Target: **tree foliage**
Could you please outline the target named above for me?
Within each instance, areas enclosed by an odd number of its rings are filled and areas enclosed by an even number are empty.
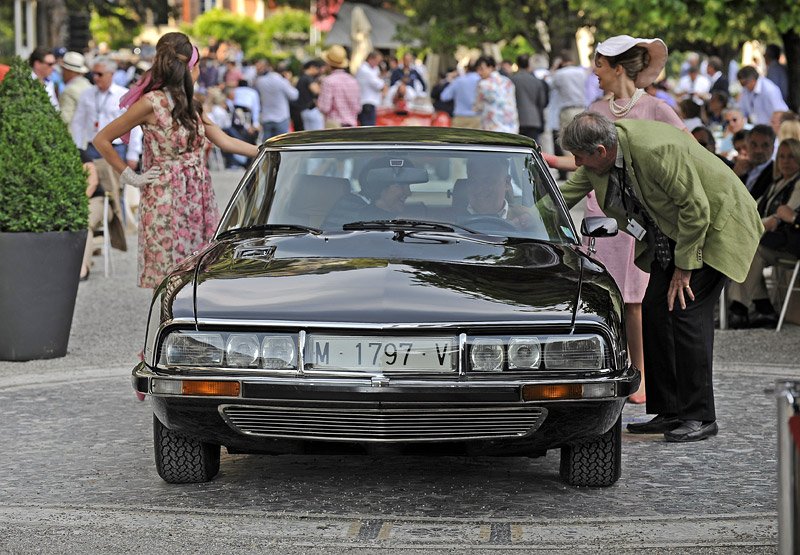
[[[24,60],[16,56],[9,72],[0,85],[0,232],[26,232],[77,231],[86,228],[88,221],[88,199],[85,194],[86,178],[77,149],[65,124],[52,105],[44,88],[38,80],[31,79],[30,68]]]
[[[594,24],[600,37],[624,33],[636,36],[657,36],[664,39],[673,50],[696,50],[711,54],[719,54],[726,58],[733,57],[743,42],[750,40],[759,40],[763,42],[782,42],[786,53],[790,84],[790,103],[796,110],[800,103],[800,37],[796,30],[800,28],[800,4],[795,0],[640,0],[633,2],[626,0],[568,0],[571,8],[583,14],[587,22]]]
[[[226,10],[215,8],[197,17],[191,29],[191,34],[199,40],[206,41],[211,38],[223,41],[234,41],[246,50],[256,40],[259,29],[257,23],[250,17],[235,14]]]
[[[274,62],[286,58],[290,55],[282,50],[281,45],[307,43],[310,31],[311,19],[308,11],[289,8],[282,8],[270,12],[268,16],[260,25],[256,40],[245,53],[251,59],[261,57],[267,58]]]
[[[537,52],[556,52],[574,47],[575,31],[584,24],[584,19],[576,10],[570,10],[566,0],[454,0],[448,3],[437,0],[400,0],[397,6],[405,9],[410,18],[409,23],[400,30],[402,40],[418,39],[435,51],[455,51],[457,46],[478,47],[487,42],[497,42],[520,36]]]
[[[102,17],[97,13],[92,14],[89,26],[93,38],[96,43],[104,42],[108,44],[110,48],[115,50],[121,48],[127,47],[133,44],[133,39],[141,33],[142,26],[137,23],[124,23],[127,21],[135,21],[134,14],[128,10],[120,7],[115,10],[116,17]]]
[[[234,41],[240,45],[248,58],[263,57],[274,59],[285,58],[289,54],[283,54],[278,47],[283,42],[306,42],[309,34],[311,21],[308,11],[286,8],[271,11],[263,22],[259,23],[247,16],[237,15],[221,9],[214,9],[199,16],[188,30],[189,34],[205,43],[210,39]]]
[[[156,23],[166,23],[169,14],[174,8],[170,7],[168,2],[161,0],[65,0],[65,5],[70,12],[78,13],[95,14],[102,18],[109,18],[119,20],[124,26],[140,24],[146,21],[148,13],[153,13]]]

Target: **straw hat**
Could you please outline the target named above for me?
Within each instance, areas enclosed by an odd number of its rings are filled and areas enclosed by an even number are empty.
[[[86,74],[89,70],[85,63],[85,57],[80,53],[72,51],[67,51],[64,55],[60,65],[65,69],[81,74]]]
[[[650,57],[650,62],[638,75],[635,81],[635,86],[639,88],[643,88],[655,82],[658,76],[666,64],[668,52],[666,44],[660,39],[648,39],[636,38],[626,35],[618,35],[610,38],[598,44],[596,48],[596,53],[609,57],[613,57],[622,54],[635,46],[641,46],[648,50]]]
[[[346,68],[349,64],[349,63],[345,49],[340,45],[333,45],[322,54],[322,58],[327,64],[333,68]]]

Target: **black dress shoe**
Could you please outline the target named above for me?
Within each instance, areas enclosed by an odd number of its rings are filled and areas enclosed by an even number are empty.
[[[666,441],[671,442],[691,442],[703,440],[718,434],[718,427],[715,421],[704,422],[695,420],[685,420],[677,427],[664,433]]]
[[[664,433],[679,426],[682,422],[676,415],[666,414],[659,414],[649,421],[641,423],[628,423],[627,428],[628,432],[636,434],[651,434]]]
[[[779,318],[777,313],[772,312],[770,313],[757,313],[750,322],[750,328],[775,328],[777,324]]]
[[[746,329],[750,327],[749,319],[747,314],[738,314],[734,312],[730,312],[728,315],[728,327],[732,329]]]

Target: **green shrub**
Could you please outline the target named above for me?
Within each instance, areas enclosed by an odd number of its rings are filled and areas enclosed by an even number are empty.
[[[0,232],[25,232],[78,231],[88,226],[88,199],[85,194],[86,178],[78,151],[65,124],[51,104],[44,88],[38,80],[31,78],[31,69],[25,61],[16,56],[10,70],[0,85]]]

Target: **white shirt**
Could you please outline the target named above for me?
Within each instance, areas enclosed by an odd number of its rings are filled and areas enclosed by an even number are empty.
[[[50,79],[46,79],[43,84],[43,85],[51,103],[56,109],[56,110],[60,110],[60,106],[55,90],[54,83]],[[35,73],[31,72],[31,78],[39,80]]]
[[[376,106],[380,105],[382,101],[382,90],[385,84],[379,73],[379,69],[377,66],[373,68],[369,63],[363,62],[359,68],[355,76],[360,88],[361,98],[362,104],[368,104]]]
[[[687,74],[679,80],[677,92],[688,95],[705,95],[710,92],[711,82],[706,76],[699,74],[696,75],[696,79],[692,81],[691,76]]]
[[[71,123],[71,131],[74,142],[81,150],[86,149],[87,145],[92,142],[98,131],[123,114],[125,110],[119,107],[121,97],[129,90],[113,83],[105,92],[99,90],[95,84],[82,92],[79,98],[77,107]],[[132,128],[126,158],[131,161],[137,161],[142,151],[142,132],[139,126]],[[121,139],[115,139],[112,144],[122,144]]]

